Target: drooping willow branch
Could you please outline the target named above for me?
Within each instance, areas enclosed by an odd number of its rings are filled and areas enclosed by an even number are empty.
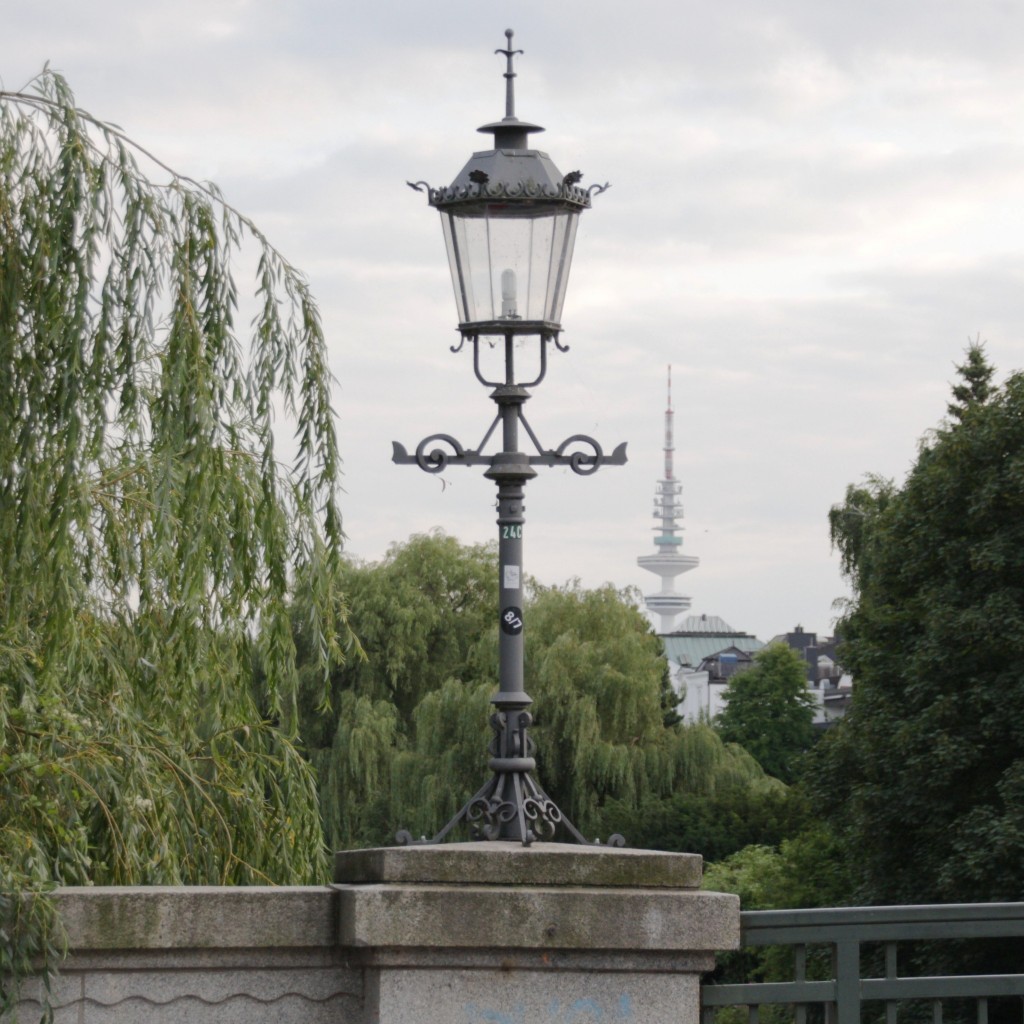
[[[331,377],[319,311],[302,274],[216,188],[175,171],[117,127],[79,109],[63,77],[46,70],[22,91],[0,91],[0,615],[0,1016],[14,1003],[16,985],[41,955],[51,967],[59,953],[56,923],[44,893],[55,884],[211,884],[324,880],[325,855],[315,778],[298,745],[298,708],[323,701],[329,669],[358,647],[347,626],[341,579],[340,457],[331,403]],[[256,280],[248,296],[237,286],[232,267],[246,243],[256,248]],[[280,410],[295,421],[297,454],[291,467],[276,454]],[[245,332],[235,322],[247,299],[256,311]],[[139,168],[140,160],[165,173],[169,181],[157,184]],[[299,679],[296,643],[300,633],[307,673]]]

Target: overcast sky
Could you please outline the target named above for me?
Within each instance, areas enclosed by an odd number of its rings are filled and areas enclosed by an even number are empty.
[[[1024,4],[999,0],[719,0],[593,0],[588,4],[302,0],[178,0],[174,5],[122,0],[6,2],[0,35],[0,77],[6,89],[19,88],[48,61],[68,78],[81,106],[110,121],[185,174],[215,181],[309,277],[325,318],[346,476],[343,506],[351,553],[376,560],[392,542],[439,525],[466,542],[494,538],[494,487],[477,470],[451,467],[443,480],[390,462],[392,439],[412,447],[427,434],[444,430],[475,446],[494,410],[465,353],[451,354],[456,315],[437,214],[404,181],[446,184],[487,140],[474,129],[504,114],[504,28],[517,31],[517,114],[548,129],[535,141],[561,168],[613,186],[583,215],[563,319],[569,352],[556,357],[526,410],[532,426],[549,447],[573,433],[591,433],[608,449],[627,440],[630,464],[581,479],[565,469],[543,469],[527,490],[526,568],[543,582],[657,586],[635,557],[653,551],[651,505],[661,457],[666,364],[673,364],[677,474],[684,486],[685,549],[702,563],[679,581],[695,612],[716,615],[764,639],[795,626],[830,633],[834,599],[846,593],[827,536],[827,510],[868,472],[902,479],[923,433],[938,423],[969,337],[981,336],[1001,378],[1024,365]]]

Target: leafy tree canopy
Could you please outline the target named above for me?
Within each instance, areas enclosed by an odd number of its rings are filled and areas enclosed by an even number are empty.
[[[497,561],[495,545],[466,546],[438,531],[393,546],[379,563],[346,562],[341,571],[341,584],[350,604],[349,623],[361,642],[362,657],[351,657],[331,672],[329,708],[322,706],[320,672],[307,633],[303,598],[297,603],[295,614],[302,682],[301,733],[319,777],[322,813],[330,846],[390,844],[398,827],[411,824],[422,833],[440,827],[457,809],[467,787],[478,788],[488,739],[497,617]]]
[[[733,784],[721,779],[711,792],[689,790],[685,782],[672,794],[666,798],[647,797],[634,809],[619,801],[609,801],[602,816],[608,832],[621,832],[637,848],[700,853],[708,863],[722,861],[748,846],[755,845],[775,848],[807,827],[812,817],[811,809],[798,790],[759,784],[752,777]],[[706,725],[684,727],[700,736],[710,746],[722,743],[716,733]]]
[[[716,716],[715,725],[723,741],[739,744],[754,756],[768,774],[787,782],[795,780],[797,759],[811,746],[814,738],[813,721],[815,700],[807,688],[806,664],[797,652],[782,643],[774,643],[756,652],[751,667],[731,677],[724,694],[725,708]]]
[[[490,717],[498,662],[496,547],[463,545],[439,532],[396,544],[379,564],[349,564],[342,577],[351,602],[350,623],[364,645],[365,661],[351,659],[331,676],[332,710],[324,713],[310,694],[302,700],[302,728],[318,772],[323,813],[331,845],[340,846],[388,842],[398,826],[429,835],[446,823],[485,779]],[[724,745],[710,728],[666,725],[665,663],[659,643],[628,593],[611,588],[545,587],[531,583],[525,613],[525,685],[534,702],[539,781],[585,834],[596,836],[618,830],[645,801],[667,799],[679,790],[703,797],[731,788],[776,792],[785,788],[767,777],[747,753]]]
[[[739,894],[744,910],[804,908],[847,905],[850,900],[849,880],[845,864],[845,851],[827,826],[819,822],[809,824],[799,832],[773,845],[757,843],[745,847],[705,868],[703,888]]]
[[[844,905],[849,902],[849,888],[846,867],[846,852],[826,824],[814,823],[777,846],[754,844],[741,849],[723,860],[706,866],[703,881],[704,889],[738,894],[743,910],[785,909]],[[753,980],[782,982],[793,979],[793,955],[789,947],[746,947],[719,955],[713,980],[728,983],[745,983]],[[809,980],[825,980],[833,977],[832,949],[822,946],[807,948],[806,973]],[[767,1024],[781,1024],[792,1019],[792,1011],[787,1007],[769,1006],[763,1008]],[[738,1024],[742,1017],[730,1015],[726,1020]]]
[[[860,870],[861,897],[875,903],[1024,899],[1024,673],[1024,375],[1014,374],[1000,387],[989,387],[992,371],[975,345],[961,369],[950,419],[924,440],[916,463],[902,488],[878,479],[848,490],[846,501],[831,512],[832,532],[855,593],[840,629],[846,641],[842,658],[855,678],[853,706],[845,721],[822,743],[816,764],[819,798],[846,839],[851,862]]]
[[[249,220],[229,207],[213,189],[170,172],[133,145],[121,131],[79,110],[63,78],[47,71],[22,92],[0,92],[0,621],[0,913],[21,913],[10,893],[60,883],[146,883],[296,881],[321,877],[324,859],[313,775],[295,747],[297,677],[288,602],[291,580],[301,578],[308,593],[307,626],[321,671],[344,654],[347,637],[337,583],[342,538],[337,499],[339,461],[329,399],[330,382],[318,312],[304,280]],[[239,332],[235,322],[240,296],[230,265],[244,243],[258,263],[251,329]],[[0,975],[24,967],[43,933],[10,926],[0,947]],[[274,451],[273,410],[290,416],[298,438],[295,470],[281,466]],[[256,655],[266,671],[259,694],[251,683]]]

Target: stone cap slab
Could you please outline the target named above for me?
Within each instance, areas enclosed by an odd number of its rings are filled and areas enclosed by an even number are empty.
[[[224,886],[145,886],[97,887],[65,887],[55,891],[54,898],[71,950],[138,950],[331,947],[337,943],[337,896],[330,886]]]
[[[344,946],[375,949],[402,948],[465,950],[492,949],[657,952],[705,952],[738,948],[740,933],[739,899],[735,895],[692,890],[511,887],[450,885],[339,885],[339,942]]]
[[[333,878],[336,883],[365,884],[405,883],[516,886],[552,886],[699,889],[702,877],[702,857],[692,854],[541,842],[525,847],[518,842],[474,842],[342,851],[335,854]]]

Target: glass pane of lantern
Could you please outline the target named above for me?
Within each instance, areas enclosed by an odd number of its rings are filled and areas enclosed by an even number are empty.
[[[490,203],[441,211],[459,318],[462,323],[514,319],[559,323],[571,262],[578,212],[550,206]]]
[[[562,308],[565,296],[578,222],[578,211],[559,211],[552,236],[552,255],[550,261],[546,294],[547,312],[544,318],[557,323],[561,322]]]
[[[442,210],[441,215],[458,313],[460,323],[469,322],[475,319],[476,304],[473,274],[471,268],[473,262],[479,263],[486,260],[486,252],[477,252],[475,262],[471,254],[472,250],[486,249],[485,237],[482,241],[476,237],[479,233],[470,230],[476,221]]]

